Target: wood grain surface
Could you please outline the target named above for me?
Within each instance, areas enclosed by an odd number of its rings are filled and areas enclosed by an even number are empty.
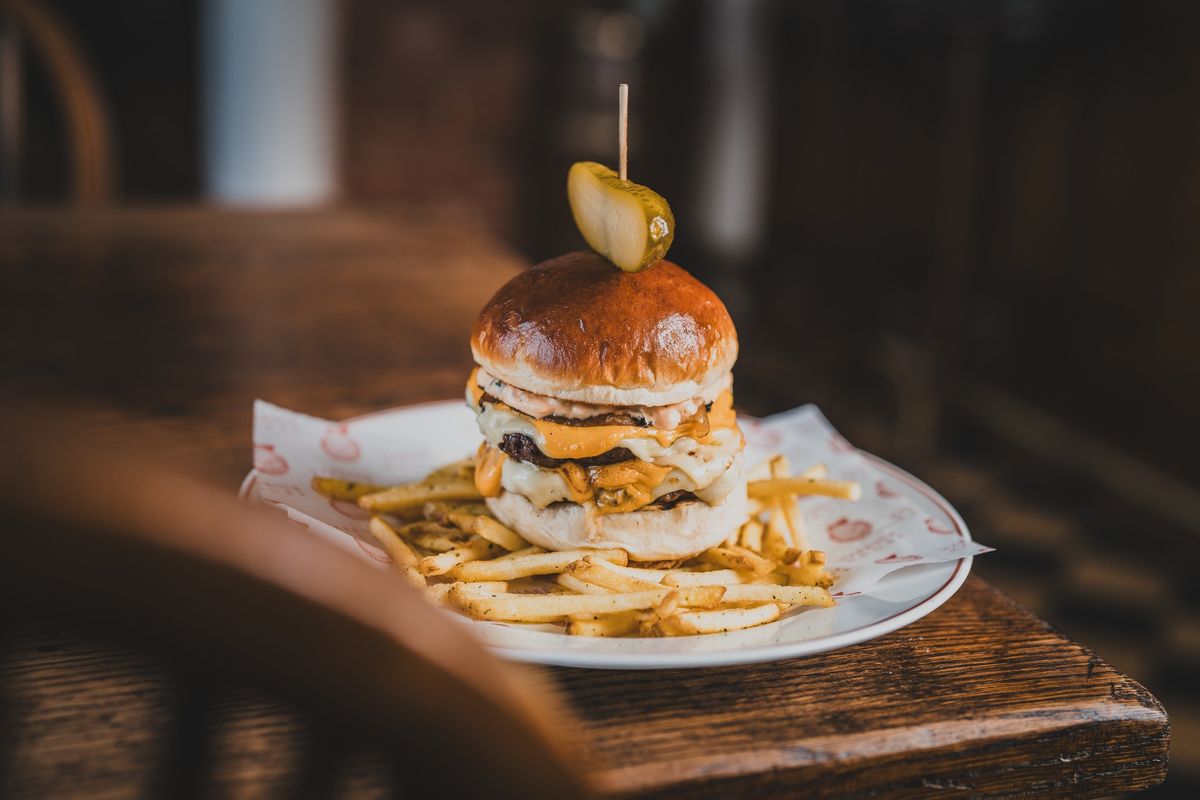
[[[465,338],[476,310],[521,263],[455,209],[383,212],[336,211],[257,214],[178,209],[90,213],[12,212],[0,219],[0,329],[6,393],[62,409],[65,423],[146,451],[233,489],[249,463],[250,403],[256,396],[330,418],[459,394],[470,360]],[[1152,696],[1083,646],[1068,640],[974,577],[946,606],[920,622],[879,640],[808,659],[749,666],[666,672],[554,670],[549,677],[565,690],[595,756],[590,768],[612,793],[651,797],[1101,797],[1154,785],[1165,775],[1169,738],[1167,714]],[[46,623],[31,609],[12,609],[0,638],[0,795],[142,797],[153,787],[152,765],[178,693],[176,669],[160,657],[97,633]],[[342,795],[381,796],[398,778],[359,741],[317,741],[303,710],[282,706],[265,687],[247,687],[216,677],[207,714],[217,757],[206,795],[271,796],[292,789],[314,751],[339,759]]]
[[[723,797],[768,794],[771,787],[789,786],[797,796],[843,797],[1014,796],[1098,796],[1113,792],[1118,772],[1124,791],[1148,786],[1159,780],[1167,761],[1168,730],[1163,709],[1145,689],[1105,664],[1097,655],[1061,636],[979,579],[970,579],[954,599],[929,617],[879,640],[812,658],[780,663],[694,671],[586,673],[562,670],[558,677],[587,722],[587,731],[613,765],[603,776],[608,788],[657,796]]]

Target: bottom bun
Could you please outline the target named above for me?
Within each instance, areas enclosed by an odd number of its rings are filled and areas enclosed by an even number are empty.
[[[487,499],[487,506],[497,518],[531,543],[550,550],[564,550],[578,548],[622,548],[636,561],[672,560],[692,556],[721,543],[747,519],[746,487],[743,480],[720,505],[712,506],[699,500],[680,503],[669,510],[653,509],[592,516],[589,521],[582,505],[568,502],[554,503],[541,510],[520,494],[504,491],[497,497]]]

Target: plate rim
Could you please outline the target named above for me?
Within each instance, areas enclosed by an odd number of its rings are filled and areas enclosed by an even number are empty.
[[[769,662],[818,655],[880,638],[918,621],[939,608],[957,593],[970,573],[974,557],[969,555],[956,560],[954,569],[939,588],[916,604],[882,619],[846,631],[788,644],[774,644],[745,649],[672,655],[635,653],[599,654],[582,651],[548,651],[484,643],[488,650],[506,660],[550,666],[613,670],[634,669],[638,670],[716,667]],[[857,452],[934,503],[953,523],[957,535],[966,542],[974,541],[969,529],[955,507],[927,483],[904,469],[876,455],[856,447]],[[459,402],[455,400],[437,400],[377,410],[341,420],[350,423],[411,409]],[[257,480],[257,473],[252,467],[239,486],[238,498],[247,499]],[[474,629],[477,622],[454,615],[456,619]]]

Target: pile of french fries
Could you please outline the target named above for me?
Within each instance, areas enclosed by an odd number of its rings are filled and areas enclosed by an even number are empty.
[[[490,514],[473,482],[473,460],[464,460],[441,467],[416,483],[387,487],[324,477],[313,478],[313,489],[330,498],[353,502],[371,513],[370,530],[400,573],[431,598],[476,619],[518,623],[563,623],[568,634],[586,636],[670,636],[718,633],[771,623],[793,606],[831,606],[832,577],[826,570],[825,553],[809,548],[797,497],[818,494],[855,501],[860,494],[857,483],[827,479],[825,466],[816,465],[793,475],[785,457],[777,455],[752,470],[749,476],[750,517],[722,544],[685,561],[631,564],[627,552],[619,549],[582,549],[552,552],[533,546]]]

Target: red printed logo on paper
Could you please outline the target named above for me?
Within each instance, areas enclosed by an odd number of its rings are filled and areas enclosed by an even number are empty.
[[[831,539],[838,542],[848,542],[862,539],[869,535],[873,529],[872,524],[865,520],[853,520],[843,517],[828,526],[827,530]]]
[[[325,433],[320,442],[322,450],[332,459],[345,462],[355,462],[361,457],[361,448],[357,441],[349,435],[348,428],[345,424],[331,426]]]
[[[370,518],[371,513],[363,509],[356,504],[351,502],[333,499],[329,499],[329,504],[333,510],[345,517],[357,520],[365,520]]]
[[[944,535],[956,533],[954,529],[946,527],[932,518],[926,518],[925,525],[928,531],[935,534]]]
[[[254,468],[259,472],[266,475],[278,476],[286,474],[290,468],[287,462],[280,454],[275,452],[273,445],[263,444],[254,444]]]
[[[916,555],[907,555],[901,556],[895,553],[893,553],[888,556],[883,558],[877,559],[875,563],[880,564],[913,562],[922,560],[922,556]]]
[[[875,485],[877,495],[881,498],[895,498],[901,496],[881,480],[878,480]]]

